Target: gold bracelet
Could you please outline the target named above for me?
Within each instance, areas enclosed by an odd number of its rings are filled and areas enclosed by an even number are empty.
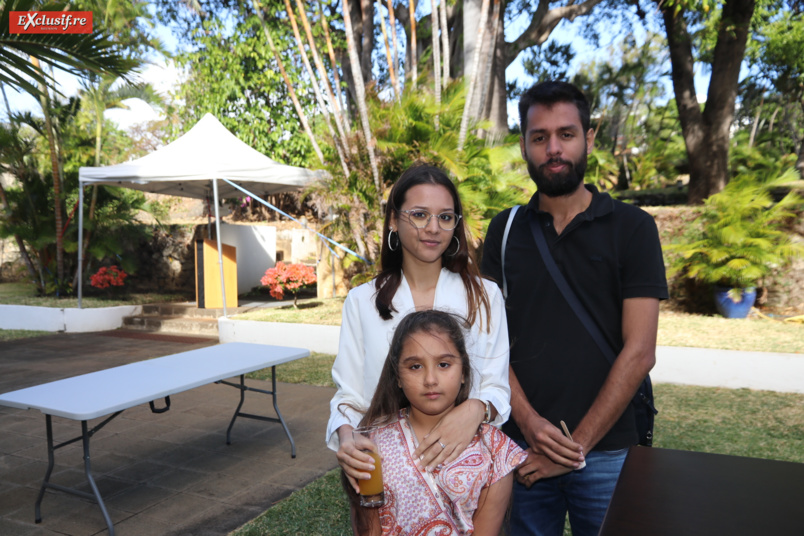
[[[491,406],[489,402],[487,401],[483,401],[483,402],[485,406],[485,414],[482,423],[490,423],[492,419],[491,416]]]

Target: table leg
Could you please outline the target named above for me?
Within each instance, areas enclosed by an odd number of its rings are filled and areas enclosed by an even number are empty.
[[[35,506],[35,522],[40,524],[42,519],[41,514],[41,504],[54,466],[54,453],[52,429],[52,420],[50,415],[46,415],[46,434],[48,457],[48,466],[46,472]]]
[[[238,405],[227,429],[226,443],[231,445],[231,433],[235,420],[239,417],[247,418],[271,422],[277,422],[281,424],[291,444],[291,452],[292,458],[296,458],[296,446],[288,427],[277,405],[275,366],[272,366],[272,389],[271,391],[245,386],[245,375],[240,375],[240,383],[236,384],[223,380],[216,382],[235,387],[240,390],[240,400]],[[265,394],[269,394],[272,396],[273,404],[277,417],[268,417],[244,413],[240,411],[243,405],[246,391],[253,391]]]
[[[87,428],[87,421],[82,421],[82,430],[85,472],[87,480],[91,488],[96,501],[100,508],[109,530],[109,536],[115,536],[114,527],[98,489],[91,472],[90,449],[90,435]]]
[[[99,506],[109,531],[109,536],[114,536],[115,532],[113,524],[91,473],[90,444],[90,439],[92,435],[121,413],[123,411],[119,411],[89,430],[86,420],[82,421],[82,435],[54,446],[53,442],[52,423],[52,415],[46,415],[46,429],[48,453],[48,466],[35,506],[35,522],[40,523],[42,519],[41,512],[41,505],[46,489],[50,488],[95,501]],[[55,450],[73,443],[82,439],[85,475],[92,492],[91,494],[83,491],[56,484],[49,481],[54,466]]]

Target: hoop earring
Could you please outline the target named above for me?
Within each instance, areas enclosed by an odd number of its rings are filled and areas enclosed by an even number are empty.
[[[457,236],[453,235],[453,237],[452,237],[456,242],[457,246],[455,251],[451,253],[446,253],[445,251],[445,255],[451,257],[455,255],[459,252],[460,248],[460,241]]]
[[[400,240],[399,242],[398,232],[391,230],[390,229],[387,240],[388,247],[391,252],[395,251],[399,248]],[[397,234],[396,239],[397,246],[395,248],[392,244],[392,237],[395,232]]]

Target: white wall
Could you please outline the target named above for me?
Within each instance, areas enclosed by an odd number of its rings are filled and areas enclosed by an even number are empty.
[[[256,286],[260,286],[260,280],[264,275],[267,269],[275,266],[276,250],[276,227],[270,226],[242,225],[221,223],[221,239],[223,243],[236,247],[238,294],[246,293]]]
[[[220,317],[218,321],[219,339],[221,343],[234,342],[244,342],[305,348],[315,352],[334,354],[338,353],[340,326],[331,326],[304,324],[280,323],[256,321],[236,320]]]
[[[71,308],[55,308],[32,306],[0,305],[0,329],[12,329],[35,330],[55,332],[88,332],[112,330],[122,327],[123,317],[140,314],[142,307],[138,305],[83,309]]]

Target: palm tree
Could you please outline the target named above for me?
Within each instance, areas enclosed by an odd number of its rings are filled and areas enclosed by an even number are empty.
[[[473,65],[472,72],[468,85],[463,115],[461,122],[457,148],[459,152],[463,150],[471,114],[473,97],[479,76],[479,67],[487,21],[489,8],[489,0],[483,0],[481,8],[481,17],[479,25],[478,45],[476,48],[472,59]]]
[[[437,0],[431,0],[431,19],[432,45],[434,66],[433,70],[435,87],[435,104],[438,109],[441,105],[441,94],[442,90],[441,75],[441,65],[439,39],[439,22],[438,9],[436,3]],[[439,117],[437,113],[434,117],[434,123],[437,130],[439,127]]]
[[[88,71],[99,72],[111,72],[123,77],[136,66],[137,62],[122,55],[114,44],[104,35],[99,32],[87,34],[13,34],[0,32],[0,82],[9,86],[26,92],[37,98],[44,96],[43,87],[56,88],[53,78],[42,69],[36,67],[28,59],[32,57],[51,67],[82,77]],[[30,11],[35,5],[35,0],[9,0],[0,6],[0,27],[9,29],[10,11]]]
[[[50,149],[51,164],[53,168],[56,238],[57,288],[61,287],[64,280],[61,201],[61,177],[55,137],[49,112],[50,90],[57,91],[54,77],[43,68],[43,63],[52,69],[58,69],[82,77],[86,71],[109,72],[124,76],[136,66],[136,61],[123,57],[112,42],[99,32],[86,34],[0,34],[0,82],[24,91],[39,99],[44,113],[46,133]],[[9,0],[0,7],[0,27],[8,29],[11,11],[30,11],[35,5],[34,0]]]
[[[417,87],[418,69],[417,45],[415,12],[416,8],[416,0],[409,0],[410,22],[410,27],[411,35],[410,39],[411,55],[411,78],[414,91]]]
[[[111,109],[129,109],[124,100],[138,98],[151,105],[163,108],[164,102],[151,85],[126,83],[115,89],[111,87],[121,78],[113,74],[96,75],[92,73],[83,83],[81,92],[84,99],[88,104],[94,116],[95,122],[95,167],[101,166],[101,154],[104,120],[104,111]],[[88,217],[90,228],[85,234],[82,258],[87,261],[86,250],[90,242],[92,232],[91,223],[94,219],[97,200],[98,185],[93,185],[89,208]]]
[[[360,114],[366,146],[368,152],[378,200],[382,198],[382,185],[381,185],[375,152],[375,144],[372,137],[365,92],[365,86],[360,65],[360,61],[354,41],[354,35],[351,20],[348,0],[344,0],[343,5],[343,13],[347,40],[347,44],[353,76],[354,78],[358,109]]]

